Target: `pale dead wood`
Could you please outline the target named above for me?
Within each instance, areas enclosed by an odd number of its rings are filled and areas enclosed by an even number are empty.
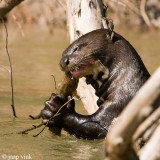
[[[130,9],[130,10],[138,15],[140,15],[139,9],[138,8],[135,4],[128,0],[120,0],[122,1],[116,0],[110,0],[113,1],[115,3],[116,3],[122,6]]]
[[[127,159],[129,149],[131,148],[130,146],[133,134],[141,122],[150,114],[153,109],[151,106],[152,103],[160,92],[160,68],[157,69],[157,70],[152,76],[137,93],[130,103],[129,103],[124,111],[120,115],[118,123],[115,124],[112,129],[108,134],[107,138],[106,139],[106,146],[107,160],[121,160],[126,158]]]
[[[95,103],[96,104],[96,102],[98,99],[99,98],[93,95],[95,94],[93,94],[95,91],[91,85],[87,85],[85,81],[85,78],[81,78],[79,81],[79,86],[77,92],[78,90],[78,93],[82,99],[82,101],[86,110],[88,114],[92,114],[93,113],[98,109],[97,105],[96,105],[94,105],[93,102],[94,99]],[[93,104],[93,105],[91,107],[91,104]],[[82,97],[83,95],[83,99]]]
[[[63,7],[66,12],[67,9],[66,7],[61,0],[56,0],[59,5]]]
[[[107,25],[105,22],[106,19],[103,19],[105,14],[104,11],[104,7],[102,1],[102,0],[76,0],[67,0],[67,14],[68,26],[69,30],[70,42],[72,42],[81,36],[91,31],[98,29],[103,28],[103,24],[105,25],[105,29]],[[96,102],[98,98],[95,95],[95,91],[91,85],[87,85],[84,78],[83,78],[79,80],[78,89],[77,87],[77,92],[80,97],[84,97],[82,100],[84,106],[88,113],[91,114],[95,112],[98,108]],[[85,91],[84,93],[84,89],[85,87]]]
[[[150,20],[150,19],[147,14],[146,11],[146,0],[142,0],[139,2],[141,3],[137,5],[132,2],[128,0],[120,0],[122,1],[116,0],[111,0],[111,1],[120,5],[123,7],[127,8],[139,16],[143,16],[142,17],[144,21],[148,27],[153,28],[154,26]]]
[[[140,160],[159,160],[160,158],[160,124],[155,131],[153,135],[148,142],[142,149],[139,154]]]
[[[21,24],[17,19],[15,15],[13,14],[12,13],[12,17],[19,29],[22,37],[25,37],[25,34]]]
[[[148,26],[148,27],[152,28],[153,26],[147,14],[145,9],[146,5],[146,0],[141,0],[140,7],[140,12],[145,22]]]
[[[160,121],[156,122],[155,122],[144,134],[139,140],[138,138],[139,143],[139,147],[141,147],[145,145],[151,137],[156,129],[160,123]]]
[[[0,17],[2,18],[3,17],[12,9],[23,1],[25,0],[1,0],[0,3]]]
[[[143,135],[154,123],[160,119],[160,107],[156,109],[151,115],[151,116],[148,117],[138,128],[135,133],[133,137],[133,141],[135,141]]]

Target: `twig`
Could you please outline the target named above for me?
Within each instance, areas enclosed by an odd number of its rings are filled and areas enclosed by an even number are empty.
[[[60,113],[59,113],[64,106],[68,104],[71,100],[76,99],[80,99],[82,98],[77,98],[75,95],[74,97],[70,99],[65,103],[61,106],[54,116],[53,116],[47,121],[46,122],[45,127],[37,134],[33,136],[36,137],[42,133],[47,126],[50,120],[54,119],[56,116],[60,115]]]
[[[55,75],[50,75],[53,77],[54,81],[55,90],[57,91],[57,86],[56,82]]]
[[[33,127],[26,129],[20,132],[17,132],[17,134],[29,134],[27,132],[31,131],[40,127],[45,124],[42,123],[38,125],[36,126],[37,125],[33,125]]]
[[[35,116],[30,115],[28,116],[34,120],[37,119],[39,119],[41,118],[41,113],[39,113],[39,114]]]
[[[11,84],[11,89],[12,103],[11,105],[13,112],[14,119],[16,116],[17,118],[14,105],[14,96],[13,81],[13,74],[11,61],[10,56],[8,49],[8,32],[6,24],[4,21],[3,17],[2,20],[2,21],[4,25],[6,33],[6,45],[5,43],[6,53],[7,53],[9,62],[10,68]]]
[[[50,119],[45,121],[45,124],[44,122],[41,124],[45,125],[40,132],[35,135],[32,136],[35,137],[36,137],[40,135],[44,130],[47,126],[50,120],[54,118],[59,115],[60,115],[60,113],[58,114],[56,113],[55,115],[50,118]]]
[[[37,137],[38,136],[42,133],[49,123],[49,121],[53,119],[57,116],[61,114],[59,113],[64,106],[68,104],[71,100],[76,99],[78,98],[74,97],[72,98],[62,105],[56,113],[56,114],[51,117],[47,122],[46,120],[44,125],[45,125],[43,128],[38,134],[34,135],[33,136],[33,137]]]
[[[38,134],[34,135],[33,136],[33,137],[37,137],[38,136],[44,131],[47,126],[46,124],[43,128]],[[43,122],[42,124],[44,125]]]
[[[57,116],[61,114],[59,113],[64,106],[68,104],[71,100],[75,99],[79,99],[81,98],[77,98],[75,95],[74,97],[70,99],[65,103],[61,106],[54,116],[52,116],[49,120],[45,121],[45,124],[44,122],[36,126],[37,125],[33,125],[33,127],[26,129],[20,132],[17,132],[17,134],[29,134],[26,132],[28,132],[41,127],[41,126],[45,125],[43,128],[38,134],[32,136],[35,137],[36,137],[40,135],[45,129],[49,123],[49,121],[53,119]]]
[[[37,119],[39,119],[41,118],[41,113],[39,113],[39,114],[35,116],[30,115],[28,116],[34,120]],[[57,87],[56,82],[55,75],[50,75],[53,77],[54,81],[54,86],[56,91],[57,91]]]
[[[7,69],[7,67],[0,65],[1,68],[0,69],[2,68],[6,70],[10,73],[10,71],[11,70]]]

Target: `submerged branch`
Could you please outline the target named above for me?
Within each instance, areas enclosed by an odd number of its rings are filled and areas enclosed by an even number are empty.
[[[41,118],[41,113],[39,113],[39,114],[35,116],[30,115],[28,116],[34,120],[37,119],[39,119]]]
[[[24,130],[20,132],[17,132],[17,134],[29,134],[27,132],[31,131],[35,129],[39,128],[45,124],[42,123],[40,124],[36,126],[37,125],[32,125],[32,127]]]

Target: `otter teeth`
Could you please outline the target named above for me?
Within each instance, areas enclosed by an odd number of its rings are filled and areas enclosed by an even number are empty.
[[[76,66],[73,71],[78,71],[80,68],[80,66]]]
[[[78,71],[79,68],[77,67],[76,66],[75,71]]]

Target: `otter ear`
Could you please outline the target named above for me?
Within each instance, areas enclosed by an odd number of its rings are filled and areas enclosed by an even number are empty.
[[[115,35],[114,31],[111,31],[111,38],[112,42]]]
[[[110,41],[112,43],[115,35],[114,31],[111,31],[107,33],[106,37],[109,43]]]

